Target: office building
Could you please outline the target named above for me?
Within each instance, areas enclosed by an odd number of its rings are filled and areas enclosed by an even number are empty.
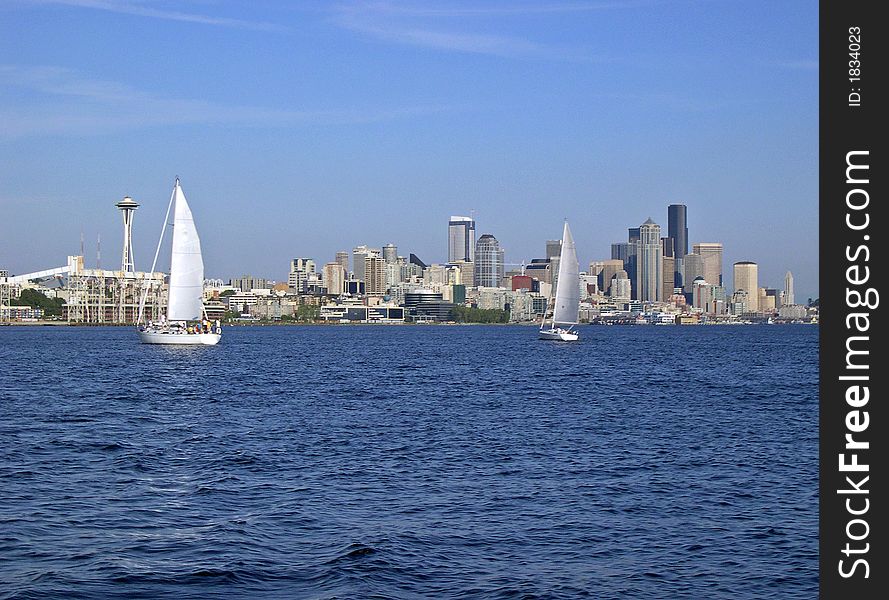
[[[636,259],[637,281],[636,299],[645,302],[653,302],[662,301],[663,283],[663,256],[660,235],[660,227],[650,217],[639,229],[639,239],[637,243],[637,255]]]
[[[310,274],[315,274],[315,263],[313,259],[307,258],[296,258],[291,260],[290,271],[288,277],[288,287],[294,290],[298,293],[303,294],[307,292],[307,282]]]
[[[693,252],[701,257],[702,263],[702,275],[708,284],[717,285],[723,285],[723,244],[719,243],[697,243],[693,245]]]
[[[673,294],[674,287],[675,265],[675,258],[671,256],[664,256],[662,260],[662,288],[661,299],[664,301],[668,301]]]
[[[758,305],[759,296],[758,273],[758,267],[757,263],[748,261],[741,261],[733,264],[734,293],[741,291],[746,292],[747,312],[756,312],[759,310]]]
[[[367,254],[364,258],[364,270],[365,292],[367,296],[379,296],[385,294],[386,290],[386,263],[382,256],[375,254]]]
[[[499,242],[492,234],[484,234],[477,240],[474,255],[474,283],[476,287],[499,287],[504,274],[504,262],[505,252],[500,246]]]
[[[684,282],[681,287],[685,293],[691,293],[693,290],[693,283],[698,277],[704,278],[704,268],[703,259],[699,254],[693,253],[685,254],[683,261],[681,282]],[[679,286],[679,282],[674,282],[674,286]],[[706,283],[714,283],[709,281]]]
[[[475,222],[471,217],[457,216],[451,216],[449,221],[448,232],[448,262],[464,261],[465,262],[473,262],[476,242],[475,235]]]
[[[382,256],[384,261],[388,264],[395,264],[398,258],[397,249],[397,245],[390,243],[384,246],[382,250]]]
[[[628,274],[625,270],[620,270],[615,273],[611,280],[610,288],[610,297],[615,301],[620,301],[627,302],[631,300],[631,285]]]
[[[673,256],[676,260],[674,262],[674,280],[676,286],[683,286],[684,266],[685,257],[688,253],[687,207],[681,204],[668,205],[668,231],[667,236],[673,240]]]
[[[353,278],[360,280],[365,280],[365,259],[369,256],[380,257],[381,253],[379,249],[370,248],[365,245],[361,245],[354,248],[352,252],[353,262]]]
[[[350,271],[349,264],[349,253],[346,251],[340,251],[335,254],[335,260],[334,262],[338,263],[346,274],[347,277]]]
[[[618,272],[624,270],[623,261],[618,259],[609,259],[611,260],[602,261],[603,265],[599,275],[599,289],[605,294],[610,294],[610,289],[614,275]]]
[[[792,274],[789,270],[785,275],[784,282],[784,296],[782,304],[785,305],[795,305],[794,288],[794,279]]]
[[[343,293],[346,276],[346,272],[338,261],[324,264],[322,271],[322,286],[326,289],[328,294],[333,294],[338,295]]]

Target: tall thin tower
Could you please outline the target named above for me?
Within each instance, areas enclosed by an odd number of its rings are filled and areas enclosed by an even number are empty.
[[[132,225],[134,213],[139,206],[131,197],[127,196],[115,205],[123,214],[124,231],[123,250],[121,268],[123,272],[135,272],[132,244]]]
[[[788,305],[795,305],[794,288],[794,279],[792,274],[789,270],[785,276],[785,290],[784,303]]]

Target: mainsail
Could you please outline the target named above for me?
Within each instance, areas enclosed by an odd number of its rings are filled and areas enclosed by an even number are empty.
[[[575,244],[566,220],[563,232],[553,319],[554,326],[561,325],[572,325],[577,323],[580,297],[579,280],[579,267],[576,254]]]
[[[171,321],[196,320],[202,318],[202,295],[204,272],[200,242],[189,206],[177,179],[174,192],[175,200],[170,275],[167,318]]]

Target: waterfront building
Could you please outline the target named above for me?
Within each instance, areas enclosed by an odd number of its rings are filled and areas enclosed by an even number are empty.
[[[643,302],[657,302],[663,299],[663,257],[660,236],[660,227],[650,217],[639,229],[639,239],[637,243],[637,299]]]
[[[724,285],[723,278],[723,243],[704,242],[702,243],[697,243],[693,245],[693,252],[701,257],[702,265],[702,275],[709,284],[718,285]]]
[[[326,289],[328,294],[335,295],[343,294],[346,275],[346,271],[339,262],[331,262],[324,265],[322,271],[322,286]]]
[[[770,288],[760,288],[760,291],[758,305],[758,310],[761,312],[765,312],[772,313],[776,311],[778,307],[778,293],[776,289]]]
[[[501,281],[504,275],[504,263],[505,251],[501,248],[498,240],[492,234],[484,234],[478,240],[475,247],[474,282],[477,287],[500,287]]]
[[[476,244],[475,233],[475,221],[471,217],[457,216],[451,216],[449,220],[448,231],[448,262],[451,263],[458,261],[473,262]]]
[[[794,279],[792,274],[789,270],[785,275],[784,282],[784,296],[782,304],[785,305],[795,305],[794,288]]]
[[[733,280],[735,292],[742,291],[747,292],[747,312],[757,312],[759,309],[758,304],[759,296],[758,273],[758,267],[757,263],[749,261],[740,261],[733,264]]]
[[[750,312],[749,305],[749,298],[750,296],[747,291],[742,289],[743,290],[736,290],[732,295],[729,311],[733,315],[738,316]]]

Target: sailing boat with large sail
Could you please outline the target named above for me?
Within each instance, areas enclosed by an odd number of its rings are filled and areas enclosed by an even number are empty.
[[[564,225],[561,247],[558,276],[551,324],[546,326],[546,315],[544,316],[539,333],[540,339],[559,341],[577,341],[579,337],[577,332],[572,329],[578,322],[578,316],[580,295],[579,282],[579,269],[574,241],[567,220]]]
[[[214,325],[207,320],[203,304],[203,286],[204,272],[200,241],[190,209],[177,177],[150,272],[154,272],[170,213],[173,208],[173,230],[167,308],[167,312],[160,322],[142,323],[145,293],[140,304],[138,322],[141,342],[149,344],[202,345],[215,345],[221,340],[221,326],[217,320]]]

